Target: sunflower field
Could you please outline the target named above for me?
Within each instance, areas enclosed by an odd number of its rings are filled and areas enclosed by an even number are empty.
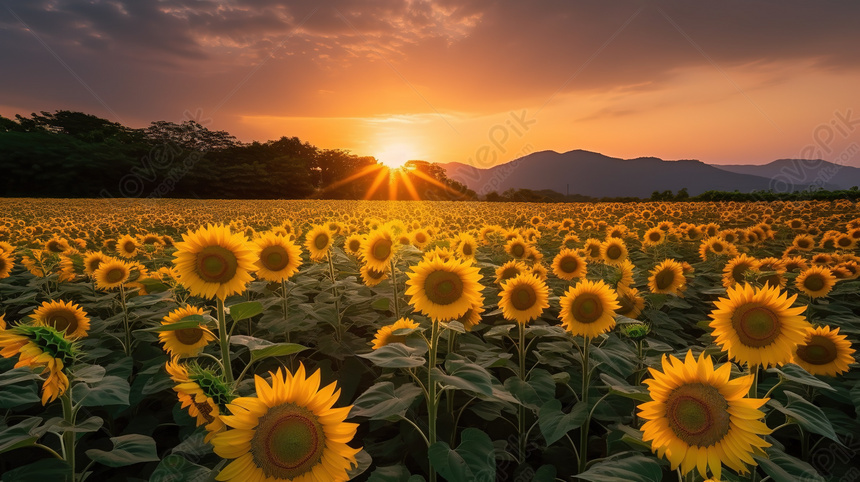
[[[304,481],[704,481],[837,481],[860,480],[860,387],[855,348],[860,338],[860,211],[852,202],[550,204],[417,202],[4,199],[0,213],[0,468],[1,480]]]

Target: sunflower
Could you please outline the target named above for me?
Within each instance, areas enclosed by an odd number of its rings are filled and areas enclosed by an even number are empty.
[[[125,262],[117,259],[108,259],[99,263],[99,268],[92,273],[97,287],[103,290],[108,290],[120,287],[129,280],[131,270],[129,265]]]
[[[256,273],[257,277],[270,282],[280,282],[289,278],[295,274],[302,263],[301,258],[301,249],[288,239],[278,235],[268,234],[254,241],[253,251],[257,258],[256,265]]]
[[[478,325],[481,321],[483,312],[485,311],[484,306],[484,299],[482,295],[479,302],[471,306],[463,315],[455,320],[458,321],[462,324],[467,332],[472,330],[474,326]]]
[[[527,258],[532,250],[531,246],[522,237],[518,236],[509,240],[505,245],[504,249],[513,258],[520,260]]]
[[[643,297],[639,295],[638,289],[621,285],[619,285],[617,289],[617,295],[619,307],[616,313],[623,316],[634,319],[640,315],[645,305],[645,301]]]
[[[378,271],[364,264],[360,269],[360,274],[363,282],[366,286],[370,287],[375,286],[379,284],[384,280],[388,278],[387,271]]]
[[[11,275],[11,271],[14,265],[14,263],[10,254],[5,252],[0,252],[0,279],[8,278]]]
[[[779,288],[767,285],[763,288],[754,288],[748,284],[728,288],[728,298],[721,298],[715,303],[716,307],[709,316],[713,319],[710,323],[716,343],[727,352],[730,358],[749,365],[781,365],[788,362],[796,345],[802,341],[810,325],[802,314],[806,307],[792,307],[796,294],[789,298],[786,293],[780,294]]]
[[[715,370],[711,357],[701,354],[697,361],[689,350],[683,362],[673,356],[663,358],[661,372],[653,368],[648,368],[653,378],[646,380],[652,401],[639,404],[640,416],[647,421],[642,425],[643,441],[650,441],[653,451],[669,460],[672,471],[679,467],[683,476],[697,468],[702,478],[707,478],[707,469],[711,471],[715,479],[720,479],[722,463],[742,474],[749,472],[745,464],[756,465],[751,455],[771,445],[761,437],[772,432],[761,420],[765,415],[759,408],[769,400],[746,398],[753,381],[753,376],[749,375],[730,380],[731,364],[727,362]]]
[[[421,251],[432,241],[432,237],[426,230],[422,229],[418,229],[411,233],[412,244]]]
[[[800,234],[795,237],[791,245],[802,251],[810,251],[814,248],[815,244],[814,238],[810,235],[806,234]]]
[[[479,301],[481,288],[479,268],[470,265],[469,263],[452,258],[447,261],[436,259],[421,262],[413,267],[406,282],[407,288],[405,294],[411,297],[409,302],[414,308],[436,321],[446,321],[460,317],[473,305]]]
[[[615,267],[618,271],[618,280],[615,284],[615,289],[628,288],[634,284],[633,273],[635,266],[629,259],[625,259],[624,261]]]
[[[593,338],[614,328],[615,324],[615,312],[620,309],[616,293],[603,281],[584,280],[568,290],[560,299],[561,310],[559,316],[563,327],[575,336]]]
[[[174,357],[196,356],[210,343],[218,338],[208,329],[202,325],[201,326],[176,330],[162,331],[158,334],[159,339],[168,355]],[[202,308],[187,305],[171,311],[160,323],[165,326],[184,321],[190,316],[203,316],[205,312]]]
[[[544,309],[549,307],[548,298],[548,287],[544,281],[530,274],[522,274],[503,283],[502,282],[499,305],[502,310],[504,318],[508,320],[513,320],[520,324],[524,325],[540,316]]]
[[[333,243],[334,234],[325,226],[316,226],[308,232],[305,239],[305,246],[309,253],[310,257],[313,261],[321,261],[326,258]]]
[[[645,246],[656,246],[664,243],[666,239],[666,235],[664,230],[659,227],[653,227],[644,232],[642,244]]]
[[[358,257],[360,255],[360,251],[363,244],[363,236],[359,234],[352,234],[345,239],[344,245],[344,249],[347,254]]]
[[[91,251],[86,253],[85,253],[83,258],[84,272],[88,275],[93,276],[95,271],[97,270],[101,263],[111,258],[106,255],[97,251]]]
[[[46,301],[38,308],[33,312],[33,324],[36,326],[49,326],[62,333],[66,338],[71,340],[86,337],[90,325],[90,321],[85,311],[79,306],[70,302],[56,301]]]
[[[600,251],[601,258],[603,262],[609,265],[618,265],[627,259],[628,254],[628,250],[623,240],[616,238],[609,238],[601,244]]]
[[[594,238],[590,238],[585,241],[583,249],[585,255],[588,260],[595,261],[602,261],[600,250],[602,244],[600,240]]]
[[[362,245],[361,250],[361,256],[367,265],[377,271],[384,271],[388,268],[388,264],[394,255],[395,250],[395,246],[392,232],[386,229],[380,229],[372,232],[367,236]]]
[[[523,273],[529,272],[529,268],[521,261],[512,260],[503,264],[503,265],[496,269],[495,273],[496,277],[494,281],[496,284],[500,284],[506,280],[514,278]]]
[[[678,295],[681,290],[686,284],[686,280],[682,264],[672,259],[666,259],[650,271],[651,275],[648,279],[648,286],[652,293],[671,294]]]
[[[801,366],[808,372],[814,375],[836,376],[849,371],[849,365],[855,362],[853,355],[854,351],[851,347],[851,342],[847,340],[845,335],[840,335],[838,327],[833,330],[828,326],[809,328],[803,341],[795,348],[791,362]]]
[[[723,286],[728,289],[738,283],[745,282],[745,273],[748,271],[757,271],[759,266],[758,260],[745,254],[740,255],[731,259],[726,265],[723,270]]]
[[[284,481],[303,482],[348,480],[347,470],[357,463],[355,456],[360,450],[346,445],[354,438],[358,424],[344,422],[352,407],[332,408],[341,394],[335,382],[319,390],[320,371],[306,378],[304,365],[300,365],[295,374],[283,374],[280,369],[272,375],[271,385],[259,376],[254,377],[257,397],[239,397],[226,407],[232,414],[221,417],[231,429],[215,435],[212,440],[213,449],[218,456],[232,460],[215,478],[219,481]]]
[[[457,240],[456,248],[456,252],[461,259],[474,259],[478,244],[476,238],[469,234],[461,234]]]
[[[207,432],[204,442],[209,442],[215,434],[226,429],[222,416],[226,411],[227,404],[234,400],[235,396],[231,388],[219,377],[195,364],[185,365],[181,364],[178,357],[174,357],[164,365],[170,377],[176,384],[173,388],[183,409],[187,409],[190,416],[195,418],[197,427],[203,425]]]
[[[116,249],[118,254],[123,257],[129,259],[134,258],[138,254],[138,250],[139,246],[137,240],[133,237],[129,235],[125,235],[117,241]]]
[[[243,292],[247,283],[252,280],[251,272],[254,268],[255,257],[251,246],[243,234],[232,234],[229,228],[222,225],[209,225],[205,227],[182,235],[183,242],[176,243],[177,250],[174,256],[174,263],[177,269],[178,281],[194,295],[210,299],[214,297],[224,300],[230,295]]]
[[[564,248],[559,253],[553,260],[551,267],[554,274],[559,278],[565,280],[571,280],[575,278],[585,278],[587,270],[587,262],[572,249]]]
[[[14,368],[26,366],[36,369],[42,368],[41,375],[46,377],[43,383],[41,400],[43,405],[53,401],[65,393],[69,386],[69,381],[64,371],[65,367],[71,365],[77,355],[77,347],[73,342],[65,338],[62,333],[49,326],[35,326],[19,325],[12,328],[0,330],[0,356],[11,358],[17,355],[19,359]]]
[[[795,280],[795,287],[811,298],[816,298],[826,296],[832,289],[836,282],[836,278],[830,269],[822,266],[814,266],[804,270],[799,274]]]
[[[373,341],[372,340],[373,346],[371,347],[375,350],[391,343],[404,343],[407,335],[396,335],[395,332],[401,329],[415,329],[419,328],[418,323],[408,318],[401,318],[392,324],[384,326],[377,331]]]

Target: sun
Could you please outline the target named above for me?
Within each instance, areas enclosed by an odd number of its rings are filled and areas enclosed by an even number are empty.
[[[410,160],[414,160],[419,159],[418,151],[413,146],[403,143],[396,143],[383,146],[381,150],[374,155],[382,164],[392,169],[401,168],[404,164]]]

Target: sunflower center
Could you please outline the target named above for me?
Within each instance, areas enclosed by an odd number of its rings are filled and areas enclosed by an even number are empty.
[[[65,312],[56,312],[50,313],[47,317],[47,323],[58,331],[63,332],[64,330],[68,333],[74,333],[77,329],[78,322],[73,313]]]
[[[655,242],[659,241],[662,237],[661,233],[657,232],[653,232],[649,234],[649,240],[653,242]]]
[[[589,293],[585,293],[576,297],[573,301],[571,307],[571,312],[578,322],[588,324],[595,322],[600,319],[604,312],[603,305],[596,295]]]
[[[235,276],[238,265],[238,261],[235,255],[229,250],[220,246],[209,246],[202,249],[197,255],[197,273],[205,282],[218,283],[227,283]]]
[[[88,267],[89,271],[93,272],[98,269],[102,261],[101,259],[97,258],[95,258],[89,262]]]
[[[818,335],[813,335],[808,343],[798,346],[797,351],[797,356],[802,360],[813,365],[824,365],[836,360],[838,352],[835,343],[830,339],[826,337]]]
[[[505,280],[516,277],[516,276],[520,274],[520,270],[518,268],[514,267],[509,267],[502,271],[501,276],[500,275],[501,280]]]
[[[670,393],[665,402],[667,422],[675,435],[690,446],[708,447],[722,440],[728,432],[730,427],[730,415],[727,410],[728,404],[725,399],[715,387],[699,383],[681,385]]]
[[[313,244],[317,250],[322,250],[327,247],[329,242],[329,238],[328,234],[324,233],[319,233],[314,239]]]
[[[617,299],[619,306],[618,313],[623,315],[633,310],[635,306],[633,298],[627,294],[619,295]]]
[[[200,328],[187,328],[185,329],[180,329],[174,331],[176,338],[179,342],[185,345],[192,345],[196,343],[203,337],[204,333]]]
[[[468,243],[464,243],[462,247],[462,253],[467,256],[471,256],[473,254],[473,250],[472,246]]]
[[[370,278],[374,279],[378,279],[382,278],[385,274],[385,272],[383,271],[378,271],[372,268],[368,268],[367,270],[367,274]]]
[[[599,258],[600,256],[600,249],[599,245],[596,245],[596,244],[589,247],[589,253],[592,258]]]
[[[463,283],[460,277],[455,273],[447,271],[438,270],[433,272],[428,275],[425,281],[424,286],[427,298],[432,302],[439,305],[448,305],[460,299],[463,293]]]
[[[669,269],[664,269],[655,274],[655,282],[658,289],[663,290],[670,288],[675,280],[676,275],[674,271]]]
[[[803,283],[804,288],[810,291],[817,291],[822,290],[825,286],[825,282],[823,277],[819,274],[813,274],[807,277],[806,277]]]
[[[117,283],[123,281],[126,275],[126,271],[124,269],[117,267],[118,268],[113,268],[108,271],[105,275],[106,280],[110,283]]]
[[[360,249],[361,245],[360,241],[356,239],[354,239],[350,241],[349,246],[350,251],[356,252]]]
[[[747,270],[751,269],[752,266],[746,263],[740,263],[735,266],[732,270],[732,275],[733,279],[737,282],[742,282],[744,279],[744,274]]]
[[[289,263],[289,256],[286,250],[281,246],[270,246],[262,249],[260,256],[260,260],[266,269],[277,272],[286,268]]]
[[[525,252],[525,247],[521,244],[516,244],[511,248],[511,252],[514,256],[519,258],[524,256]]]
[[[722,244],[718,243],[713,243],[711,247],[711,248],[714,252],[718,253],[723,251],[724,247]]]
[[[525,285],[521,285],[516,287],[512,290],[511,297],[511,303],[515,309],[522,311],[528,310],[533,307],[537,300],[537,296],[535,291],[531,286]]]
[[[267,477],[291,480],[309,472],[321,462],[326,440],[324,431],[316,416],[310,411],[289,402],[272,408],[260,418],[259,424],[251,441],[251,451],[256,466],[260,467]]]
[[[578,261],[574,257],[570,256],[566,256],[560,261],[559,266],[563,272],[568,273],[573,273],[578,269],[579,265]]]
[[[610,245],[606,251],[607,257],[608,258],[613,260],[618,259],[622,256],[622,251],[620,247],[616,245]]]
[[[424,243],[425,242],[427,238],[426,237],[423,233],[417,233],[416,232],[415,237],[416,242],[420,243]]]
[[[776,314],[766,307],[757,305],[751,305],[747,304],[738,308],[732,317],[732,324],[740,340],[744,345],[752,347],[761,347],[769,345],[781,334],[781,325],[779,319]]]
[[[390,255],[392,250],[392,242],[387,239],[379,239],[373,246],[371,251],[373,256],[376,260],[383,261],[387,259]]]
[[[129,253],[133,252],[136,248],[135,244],[131,241],[128,241],[123,244],[123,248],[124,252]]]

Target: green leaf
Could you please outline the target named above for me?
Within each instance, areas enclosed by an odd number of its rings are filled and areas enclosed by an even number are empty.
[[[196,328],[207,325],[207,321],[205,317],[201,315],[190,315],[175,323],[165,324],[143,329],[136,331],[153,332],[162,332]]]
[[[631,385],[608,374],[602,373],[600,376],[601,380],[608,385],[610,389],[610,393],[643,402],[651,401],[651,397],[649,392],[646,387]]]
[[[415,384],[404,384],[396,388],[392,382],[381,382],[372,386],[359,397],[354,403],[350,413],[350,417],[367,417],[372,420],[384,420],[393,421],[403,417],[416,398],[422,395],[423,390]]]
[[[94,449],[87,450],[86,454],[90,459],[94,461],[110,467],[121,467],[139,463],[159,460],[156,450],[156,443],[154,439],[150,437],[138,434],[130,434],[117,437],[110,437],[114,446],[112,450],[108,452],[102,450]]]
[[[781,374],[786,379],[803,385],[826,389],[826,390],[835,391],[835,390],[831,385],[820,379],[810,374],[804,369],[798,365],[794,364],[787,364],[780,368],[771,368],[765,371]]]
[[[55,417],[49,420],[41,427],[39,429],[42,433],[49,432],[60,434],[69,431],[79,433],[88,433],[97,431],[104,425],[104,421],[101,417],[93,416],[82,422],[72,425],[60,417]]]
[[[0,396],[0,409],[12,409],[26,405],[38,403],[42,400],[38,393],[38,386],[34,383],[30,383],[25,385],[15,385],[3,387],[2,392],[2,396]]]
[[[557,472],[556,468],[552,465],[547,464],[540,467],[535,473],[532,479],[532,482],[555,482]]]
[[[363,354],[357,356],[370,360],[376,366],[387,368],[406,368],[422,366],[426,365],[426,360],[418,353],[424,353],[422,349],[410,347],[401,343],[393,343],[384,346],[369,353]]]
[[[1,481],[6,482],[40,482],[58,480],[64,480],[69,471],[69,467],[65,461],[54,458],[47,458],[3,473]]]
[[[37,380],[41,381],[41,377],[29,367],[19,367],[0,374],[0,386],[4,386],[30,380]]]
[[[291,355],[302,351],[309,348],[299,344],[291,343],[278,343],[262,348],[254,349],[250,351],[251,355],[251,362],[255,362],[265,358]]]
[[[466,359],[461,359],[449,358],[445,363],[447,374],[434,367],[431,375],[433,379],[462,390],[491,397],[493,393],[492,377],[488,371],[482,367]]]
[[[790,417],[806,430],[810,432],[822,435],[840,444],[842,444],[835,432],[829,420],[824,414],[821,409],[794,392],[786,391],[785,394],[788,398],[788,403],[784,406],[774,398],[767,402],[777,410]]]
[[[75,365],[73,368],[73,378],[75,381],[87,383],[96,383],[102,380],[106,373],[106,369],[100,365]]]
[[[627,482],[658,482],[662,480],[662,469],[656,459],[647,457],[637,454],[618,457],[619,453],[616,458],[596,463],[584,472],[575,477],[595,482],[616,482],[620,480]]]
[[[586,419],[588,410],[587,404],[580,402],[575,404],[570,413],[564,413],[561,408],[561,401],[554,399],[543,404],[538,411],[538,421],[540,430],[547,442],[547,446],[551,445],[563,437],[568,432],[582,426]]]
[[[367,482],[405,482],[409,480],[411,473],[405,465],[399,464],[401,465],[385,466],[376,468],[370,475]]]
[[[555,382],[552,377],[547,371],[540,369],[535,369],[530,376],[528,382],[524,382],[517,377],[511,377],[505,380],[504,385],[507,390],[523,405],[536,411],[545,403],[550,400],[555,399]]]
[[[38,440],[38,436],[33,434],[34,429],[42,423],[42,419],[37,417],[30,417],[13,426],[6,428],[0,432],[0,453],[2,453],[16,449],[33,445]]]
[[[768,457],[753,456],[765,473],[775,482],[794,482],[798,481],[819,482],[824,482],[825,479],[808,463],[793,457],[774,447],[769,447],[765,449]]]
[[[254,301],[250,301],[248,302],[239,303],[229,307],[229,313],[234,322],[236,322],[253,317],[263,312],[263,306],[260,302]]]
[[[130,387],[128,381],[122,378],[115,376],[106,376],[101,380],[92,386],[83,382],[76,383],[73,388],[73,399],[85,407],[89,407],[111,405],[128,405],[129,401]]]
[[[149,480],[156,481],[174,482],[185,481],[204,481],[208,479],[212,470],[206,467],[195,464],[189,461],[180,455],[173,454],[165,457],[158,465],[155,470],[150,476]]]
[[[376,310],[383,311],[389,311],[390,301],[388,298],[380,298],[371,303],[371,307]]]
[[[446,442],[436,442],[428,448],[428,456],[432,465],[441,476],[450,481],[491,482],[495,480],[496,470],[494,451],[494,445],[487,434],[477,428],[466,428],[461,435],[461,444],[453,451]]]

